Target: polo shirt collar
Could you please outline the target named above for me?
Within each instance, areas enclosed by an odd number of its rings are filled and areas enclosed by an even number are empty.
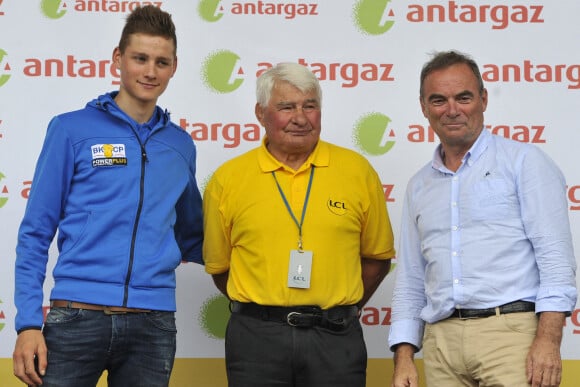
[[[296,172],[309,169],[311,165],[318,167],[326,167],[329,165],[330,155],[330,148],[329,144],[321,140],[318,140],[317,144],[312,152],[306,161]],[[281,169],[291,170],[292,169],[276,159],[268,150],[266,146],[268,139],[265,135],[258,150],[258,162],[263,172],[268,173]]]

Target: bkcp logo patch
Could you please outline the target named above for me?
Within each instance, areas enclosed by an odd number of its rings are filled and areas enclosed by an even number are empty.
[[[381,35],[387,32],[394,25],[394,21],[390,19],[394,18],[394,12],[388,7],[391,0],[357,0],[353,8],[353,18],[355,26],[364,34],[373,35]]]
[[[221,4],[221,0],[201,0],[198,5],[198,9],[197,10],[199,15],[202,20],[209,22],[216,22],[222,18],[224,14],[224,10]]]
[[[52,19],[58,19],[62,17],[66,14],[66,3],[60,0],[41,0],[41,8],[42,12],[47,18]]]
[[[7,186],[2,183],[2,181],[5,177],[5,175],[0,172],[0,208],[1,208],[5,205],[8,200],[8,190]]]
[[[234,91],[240,87],[244,80],[243,76],[244,72],[239,63],[240,57],[233,52],[226,50],[219,50],[209,55],[204,61],[202,68],[202,79],[205,85],[211,90],[218,93],[229,93]]]
[[[363,153],[374,156],[385,155],[395,145],[395,141],[389,140],[395,137],[394,131],[389,129],[390,118],[384,114],[378,113],[370,113],[361,117],[355,124],[353,132],[353,140],[358,149]]]
[[[11,75],[9,73],[11,69],[9,63],[8,65],[7,56],[7,52],[4,50],[0,48],[0,87],[4,85],[10,78]]]
[[[209,337],[216,339],[224,339],[227,324],[230,315],[229,306],[229,300],[221,294],[210,298],[205,301],[201,308],[201,312],[199,318],[199,322],[202,329]]]

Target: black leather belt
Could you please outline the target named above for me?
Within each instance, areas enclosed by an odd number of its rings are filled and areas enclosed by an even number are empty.
[[[340,331],[347,327],[354,317],[358,318],[359,313],[359,309],[356,305],[340,306],[328,309],[322,309],[317,306],[294,306],[290,307],[270,306],[265,306],[253,303],[244,303],[233,301],[230,306],[232,313],[237,313],[266,321],[283,322],[293,327],[308,328],[318,326],[336,331]]]
[[[493,316],[499,314],[503,314],[525,312],[531,312],[535,311],[535,303],[531,302],[523,301],[516,301],[504,305],[493,308],[481,309],[455,309],[449,318],[471,319],[472,318],[481,318]]]

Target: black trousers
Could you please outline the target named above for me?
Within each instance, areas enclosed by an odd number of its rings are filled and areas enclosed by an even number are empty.
[[[291,326],[283,322],[267,321],[233,312],[226,329],[226,364],[229,387],[366,387],[367,352],[360,323],[357,317],[352,317],[350,322],[342,331],[335,331],[316,326],[307,328]]]

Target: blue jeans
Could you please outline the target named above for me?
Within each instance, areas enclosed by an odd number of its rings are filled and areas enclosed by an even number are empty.
[[[47,317],[43,331],[48,349],[48,363],[46,374],[43,378],[43,387],[95,386],[105,369],[108,373],[108,385],[112,387],[155,387],[168,386],[176,349],[176,329],[174,312],[131,313],[108,315],[101,311],[93,311],[80,309],[52,308]]]

